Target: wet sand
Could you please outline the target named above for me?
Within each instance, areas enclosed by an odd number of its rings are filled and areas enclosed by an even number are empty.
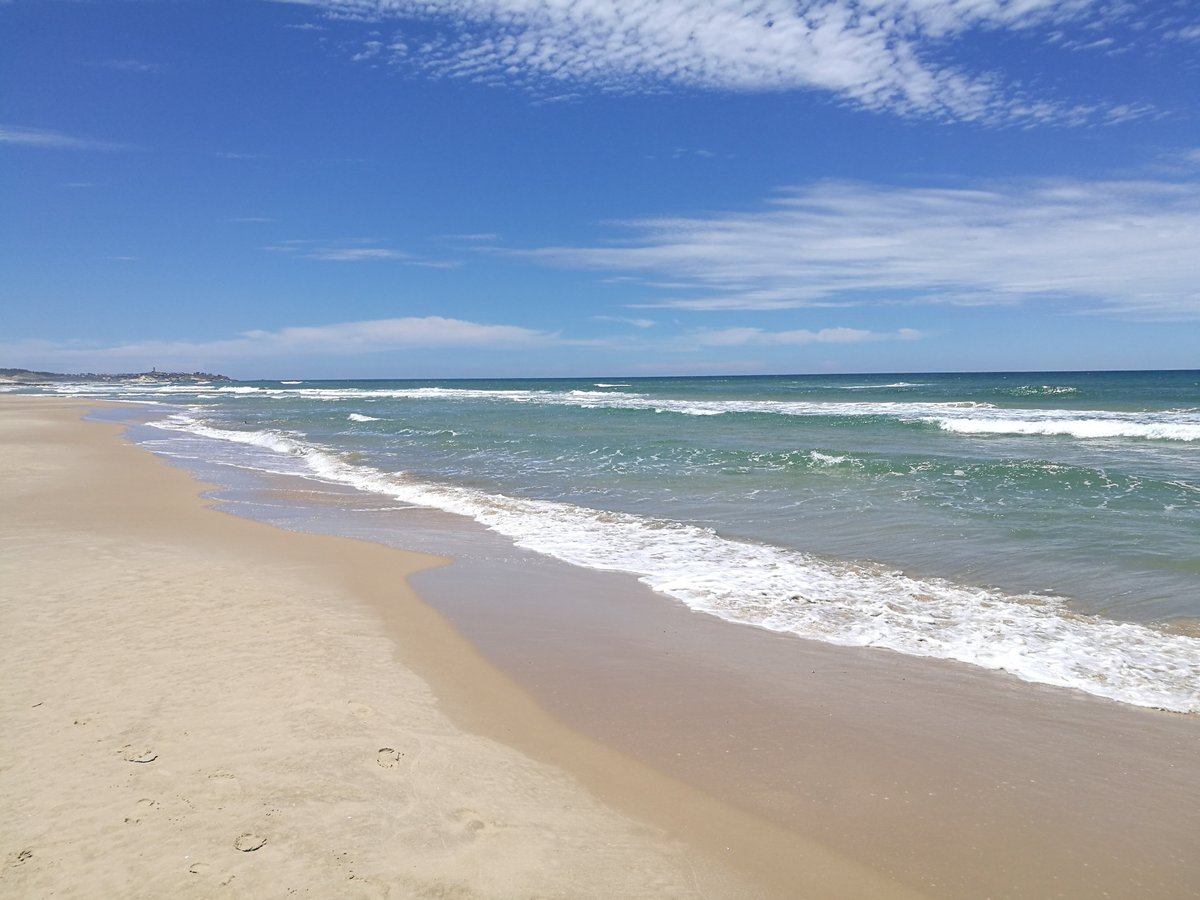
[[[212,510],[192,477],[119,438],[119,426],[79,421],[87,407],[59,399],[0,397],[0,626],[5,636],[0,699],[0,896],[9,897],[640,897],[919,897],[866,864],[563,726],[408,588],[404,579],[447,561],[346,538],[293,533]],[[487,597],[494,585],[476,581],[467,593]]]
[[[1136,708],[963,665],[867,649],[841,648],[718,621],[653,593],[630,577],[596,572],[587,577],[558,563],[524,560],[504,577],[494,562],[468,562],[418,575],[413,582],[477,646],[569,725],[717,797],[848,855],[931,897],[1186,898],[1200,893],[1200,718]],[[491,588],[485,601],[470,589],[485,573]]]
[[[654,593],[629,576],[583,570],[523,551],[477,526],[436,511],[395,508],[379,497],[279,478],[269,493],[244,492],[244,512],[275,517],[290,527],[327,529],[429,549],[452,546],[455,564],[415,574],[414,584],[485,656],[573,729],[800,838],[816,842],[930,897],[1200,897],[1200,717],[1137,708],[956,663],[913,658],[881,650],[841,648],[719,621]],[[498,728],[468,702],[461,715],[490,734]],[[537,756],[520,731],[503,736]]]

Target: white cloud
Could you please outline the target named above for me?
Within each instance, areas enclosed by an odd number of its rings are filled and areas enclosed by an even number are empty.
[[[1105,111],[1022,99],[1014,86],[1003,87],[994,72],[968,72],[959,64],[941,61],[954,41],[973,31],[1031,32],[1037,26],[1078,22],[1091,26],[1126,15],[1122,9],[1094,0],[746,0],[350,0],[298,0],[335,18],[377,22],[392,20],[421,22],[423,28],[400,34],[385,48],[375,37],[364,43],[356,58],[372,59],[386,52],[394,62],[438,75],[499,83],[526,83],[552,94],[570,93],[571,85],[594,85],[606,90],[635,91],[671,86],[734,91],[823,90],[857,106],[914,115],[974,120],[1078,122]]]
[[[0,125],[0,144],[9,144],[34,148],[115,151],[136,149],[133,145],[81,138],[51,130],[12,125]]]
[[[78,341],[57,342],[36,340],[0,344],[0,357],[24,361],[18,364],[69,371],[138,371],[156,367],[167,370],[212,370],[227,366],[242,367],[274,359],[336,357],[403,350],[470,348],[475,349],[525,349],[558,343],[557,334],[513,325],[485,324],[438,316],[423,316],[347,322],[318,326],[298,326],[245,332],[232,338],[209,341],[146,341],[99,347]]]
[[[1072,310],[1147,317],[1200,320],[1200,184],[1153,180],[1090,182],[1060,180],[994,182],[980,188],[949,187],[903,188],[858,183],[824,182],[785,190],[757,211],[685,218],[646,219],[622,223],[626,238],[593,246],[552,247],[510,252],[517,256],[554,266],[641,275],[646,292],[662,292],[635,306],[703,310],[756,310],[920,302],[971,305],[1055,301]]]
[[[525,347],[545,343],[555,337],[549,333],[512,325],[492,325],[436,316],[425,316],[349,322],[323,326],[285,328],[275,331],[253,331],[244,333],[239,340],[252,343],[266,352],[297,351],[328,353],[369,352],[392,349],[446,347]]]

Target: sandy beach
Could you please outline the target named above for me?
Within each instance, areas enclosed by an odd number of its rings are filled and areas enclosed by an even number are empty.
[[[3,661],[0,896],[9,897],[786,897],[919,896],[814,841],[742,811],[564,728],[488,662],[406,586],[405,577],[443,561],[348,539],[291,533],[210,510],[193,478],[120,439],[118,426],[80,421],[87,407],[62,400],[6,397],[0,407]],[[461,726],[461,721],[481,722],[487,737]]]

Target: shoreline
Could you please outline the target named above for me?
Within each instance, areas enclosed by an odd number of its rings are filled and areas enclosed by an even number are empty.
[[[5,660],[4,745],[11,764],[0,770],[0,794],[9,810],[0,893],[6,896],[278,895],[288,888],[328,895],[479,896],[907,897],[917,895],[822,846],[732,807],[563,727],[494,668],[402,582],[407,575],[443,561],[351,539],[291,532],[213,511],[193,477],[120,438],[121,426],[79,420],[97,402],[9,397],[0,401],[5,543],[3,619],[10,645]]]
[[[734,624],[694,612],[623,574],[579,568],[522,549],[475,523],[436,510],[392,506],[375,495],[287,475],[222,492],[221,508],[290,528],[340,534],[455,556],[455,564],[414,575],[418,592],[491,662],[569,728],[806,842],[818,844],[930,896],[1038,896],[1052,888],[1058,896],[1200,897],[1200,865],[1188,850],[1200,828],[1200,718],[1131,706],[954,662],[821,643]],[[498,731],[468,695],[461,707],[464,720],[535,755],[544,754],[524,729]],[[594,791],[612,788],[578,769]]]
[[[381,507],[377,497],[279,480],[256,501],[254,489],[236,490],[222,502],[240,514],[273,518],[295,510],[287,525],[363,536],[388,534],[426,549],[455,539],[455,564],[414,575],[414,585],[491,661],[570,728],[804,839],[815,841],[930,896],[1200,897],[1200,863],[1190,851],[1200,825],[1200,718],[1128,705],[955,662],[906,656],[885,650],[840,647],[730,623],[692,611],[623,574],[581,569],[514,547],[505,539],[436,511]]]
[[[689,887],[643,890],[653,896],[778,897],[1180,897],[1200,896],[1200,863],[1191,850],[1200,828],[1200,718],[1133,707],[947,662],[823,644],[732,624],[688,610],[625,575],[584,570],[514,548],[504,539],[435,511],[371,509],[398,543],[453,555],[452,561],[410,573],[418,593],[396,601],[395,561],[415,555],[354,537],[352,522],[376,502],[346,490],[316,491],[280,475],[271,487],[200,496],[198,474],[118,438],[119,425],[74,422],[94,446],[123,447],[135,468],[173,473],[171,516],[204,514],[213,530],[256,534],[339,582],[332,623],[355,610],[366,613],[371,633],[389,645],[388,663],[429,685],[460,735],[496,741],[531,765],[553,767],[592,803],[641,836],[624,850],[703,875]],[[638,896],[638,889],[601,880],[569,896]],[[33,402],[76,414],[110,404],[53,398]],[[272,525],[254,506],[264,497],[296,519]],[[310,559],[299,546],[338,548]],[[480,896],[509,896],[484,888]]]

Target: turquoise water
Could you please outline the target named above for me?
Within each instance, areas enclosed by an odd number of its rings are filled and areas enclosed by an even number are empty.
[[[460,381],[247,382],[191,387],[72,385],[58,391],[161,403],[152,448],[163,454],[332,482],[470,517],[526,547],[585,567],[632,571],[657,590],[702,611],[734,621],[836,643],[884,647],[905,653],[954,659],[1126,702],[1200,712],[1200,641],[1165,625],[1200,617],[1200,372],[1143,372]]]

